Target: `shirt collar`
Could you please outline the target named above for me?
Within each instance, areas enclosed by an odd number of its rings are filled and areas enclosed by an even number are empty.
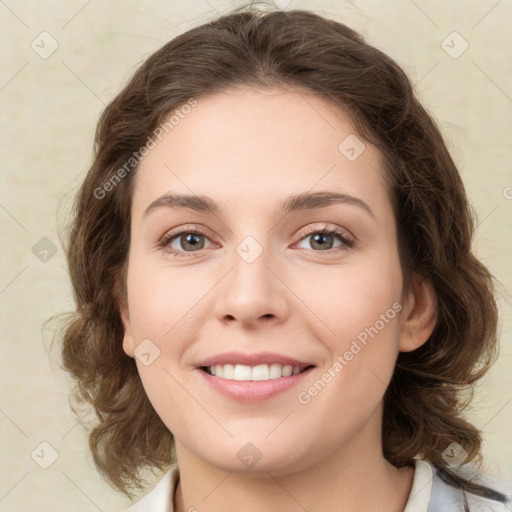
[[[415,459],[415,471],[412,485],[408,500],[405,507],[404,512],[428,512],[428,508],[431,496],[433,476],[432,466],[426,461]]]

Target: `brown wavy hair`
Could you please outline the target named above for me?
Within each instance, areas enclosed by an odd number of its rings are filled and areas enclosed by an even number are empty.
[[[409,287],[414,271],[431,279],[438,299],[437,325],[428,341],[415,351],[399,354],[392,380],[385,394],[382,441],[385,458],[397,467],[411,464],[414,456],[433,462],[455,486],[486,496],[487,490],[451,472],[441,454],[453,442],[458,442],[468,453],[467,461],[481,462],[481,432],[461,416],[472,397],[472,384],[483,376],[496,359],[498,320],[493,275],[470,251],[475,219],[459,173],[435,122],[416,97],[410,80],[390,57],[365,42],[362,36],[343,24],[304,10],[282,11],[275,9],[262,10],[250,4],[179,35],[147,58],[102,114],[96,130],[94,160],[76,197],[68,232],[66,252],[76,307],[62,330],[63,367],[76,379],[75,400],[93,407],[98,418],[90,433],[90,446],[97,468],[110,484],[128,496],[143,483],[142,469],[165,470],[176,462],[173,436],[153,408],[143,388],[135,363],[122,349],[123,329],[118,305],[126,296],[126,270],[130,236],[131,197],[137,164],[131,157],[173,110],[195,99],[237,86],[278,87],[314,93],[348,112],[360,136],[381,150],[386,179],[392,192],[404,286]],[[104,186],[124,166],[125,174],[113,187]]]

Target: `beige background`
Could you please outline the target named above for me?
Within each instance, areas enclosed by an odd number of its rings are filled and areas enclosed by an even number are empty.
[[[0,184],[0,220],[2,241],[0,287],[1,380],[0,423],[3,459],[0,483],[0,511],[115,511],[127,503],[103,482],[93,467],[85,431],[68,408],[70,381],[58,368],[50,347],[52,327],[42,328],[45,319],[72,307],[65,261],[59,239],[57,215],[65,216],[69,203],[91,161],[93,134],[100,112],[143,59],[175,35],[243,3],[235,1],[208,0],[166,1],[161,0],[36,2],[9,0],[0,3],[0,101],[2,134]],[[486,469],[503,479],[512,480],[512,443],[510,439],[512,412],[512,310],[511,306],[512,206],[512,113],[511,52],[512,2],[491,0],[298,1],[278,1],[285,8],[306,8],[344,22],[363,33],[367,40],[394,57],[411,76],[423,101],[437,119],[458,164],[479,219],[475,251],[502,283],[500,302],[502,325],[500,359],[475,394],[474,407],[467,415],[484,432]],[[39,34],[46,30],[58,42],[58,49],[45,60],[30,47],[33,40],[41,46]],[[45,236],[58,248],[44,263],[31,250]],[[41,463],[50,462],[51,449],[39,443],[48,442],[59,454],[49,469],[42,469],[31,457]],[[450,34],[456,30],[470,46],[456,59],[452,53],[462,50],[464,41]],[[441,47],[444,39],[451,47],[452,57]]]

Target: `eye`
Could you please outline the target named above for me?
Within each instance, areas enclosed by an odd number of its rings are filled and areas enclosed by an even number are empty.
[[[355,244],[354,240],[343,230],[339,228],[329,228],[325,227],[321,229],[312,230],[302,236],[300,241],[309,240],[309,242],[316,252],[328,251],[333,248],[333,239],[337,239],[341,242],[338,248],[341,246],[342,250],[353,247]]]
[[[199,228],[195,227],[194,229],[187,229],[185,228],[177,232],[170,233],[163,238],[159,244],[165,251],[179,257],[186,256],[186,252],[196,252],[195,249],[200,250],[204,248],[204,241],[200,239],[208,239],[206,232]],[[178,246],[177,248],[172,246],[171,242]]]

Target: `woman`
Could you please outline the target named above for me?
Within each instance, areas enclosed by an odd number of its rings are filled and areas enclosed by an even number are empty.
[[[510,510],[510,497],[487,485],[472,463],[481,459],[481,433],[460,415],[471,385],[489,369],[497,354],[497,312],[491,274],[471,252],[473,218],[461,178],[433,120],[417,100],[408,79],[397,64],[348,27],[306,11],[267,12],[244,8],[180,35],[147,59],[104,112],[97,129],[95,160],[79,192],[67,252],[78,310],[65,329],[63,352],[65,368],[77,379],[78,396],[94,405],[99,420],[89,439],[97,467],[112,485],[129,496],[142,484],[141,469],[168,470],[158,485],[129,511],[332,510],[405,511]]]

